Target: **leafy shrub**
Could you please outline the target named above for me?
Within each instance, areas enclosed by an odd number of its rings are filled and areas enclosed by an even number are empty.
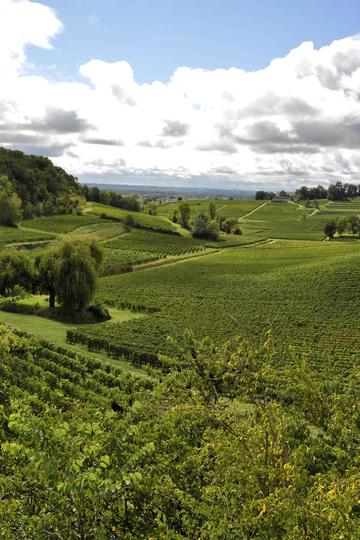
[[[89,311],[94,315],[94,317],[100,321],[104,321],[112,319],[111,318],[108,308],[103,304],[102,303],[98,303],[89,307]]]

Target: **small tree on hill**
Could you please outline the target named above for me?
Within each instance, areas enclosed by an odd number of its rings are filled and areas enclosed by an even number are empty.
[[[181,218],[181,225],[185,228],[189,228],[190,224],[190,215],[191,211],[189,203],[185,202],[181,202],[179,205],[179,210]]]
[[[215,220],[216,218],[217,209],[216,208],[216,203],[214,201],[210,201],[209,208],[209,213],[211,220]]]
[[[339,235],[342,236],[347,229],[348,227],[348,223],[347,219],[343,217],[339,217],[336,221],[336,229]]]
[[[359,216],[355,215],[353,215],[349,217],[348,220],[349,227],[353,235],[358,234],[359,234],[360,230],[360,221]]]
[[[332,239],[337,229],[337,227],[335,221],[331,221],[326,223],[324,228],[324,232],[327,237]]]
[[[222,224],[222,229],[225,233],[230,234],[235,226],[239,223],[238,222],[237,218],[233,217],[228,217]]]
[[[210,240],[214,240],[214,241],[218,240],[219,234],[219,227],[218,223],[214,220],[210,220],[209,217],[204,214],[199,214],[195,219],[193,223],[193,227],[192,232],[193,237],[198,238]]]

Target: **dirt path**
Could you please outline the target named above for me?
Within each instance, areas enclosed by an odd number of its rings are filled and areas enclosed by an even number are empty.
[[[270,201],[266,201],[266,202],[262,204],[256,208],[251,211],[240,218],[238,219],[242,220],[253,214],[268,204],[269,204]]]
[[[18,226],[19,229],[26,231],[34,232],[40,234],[47,235],[50,237],[57,237],[58,235],[57,233],[46,231],[38,229],[25,226],[24,226],[20,223]]]
[[[213,249],[210,251],[202,252],[185,256],[180,256],[176,258],[163,259],[156,261],[139,265],[133,267],[134,272],[146,270],[167,265],[185,261],[196,258],[212,255],[223,250],[220,249]]]

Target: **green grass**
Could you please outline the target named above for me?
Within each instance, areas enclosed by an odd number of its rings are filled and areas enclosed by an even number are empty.
[[[127,229],[124,224],[120,223],[108,222],[99,222],[92,224],[83,226],[75,230],[76,234],[83,234],[91,237],[99,241],[106,241],[113,238],[121,235],[127,232]]]
[[[65,234],[73,231],[81,227],[87,226],[99,222],[99,218],[95,216],[83,215],[85,216],[71,215],[59,215],[61,216],[41,217],[24,221],[22,223],[22,227],[27,227],[41,231],[46,231],[58,234]]]
[[[8,227],[0,226],[0,245],[5,245],[15,243],[23,243],[41,241],[48,240],[52,240],[53,236],[40,231],[38,232],[25,230],[19,227],[16,228],[12,227]]]
[[[128,371],[144,374],[142,370],[134,367],[125,359],[111,360],[105,353],[99,352],[89,352],[86,347],[78,344],[67,344],[66,337],[67,330],[75,328],[79,328],[92,325],[80,325],[70,324],[32,315],[0,311],[0,323],[9,324],[22,331],[74,352],[83,354],[85,353],[89,356],[104,363],[123,368]],[[133,313],[127,310],[123,310],[111,309],[111,324],[120,324],[130,320],[138,319],[142,315]],[[20,304],[31,305],[38,304],[45,307],[47,304],[45,297],[31,296],[19,302]],[[110,324],[110,320],[99,325],[101,326]]]

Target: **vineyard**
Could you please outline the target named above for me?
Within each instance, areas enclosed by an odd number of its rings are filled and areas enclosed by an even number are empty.
[[[333,371],[339,365],[344,370],[350,367],[356,358],[359,345],[358,307],[360,300],[358,287],[360,254],[357,244],[285,241],[280,240],[274,243],[230,249],[218,254],[140,273],[109,277],[101,279],[98,299],[110,305],[151,312],[141,319],[118,324],[98,325],[72,331],[69,335],[70,341],[89,345],[91,350],[103,349],[113,356],[125,355],[137,363],[159,364],[158,353],[169,353],[168,336],[177,337],[189,328],[199,337],[210,334],[218,343],[239,334],[259,342],[271,327],[280,359],[288,356],[288,349],[291,344],[297,350],[306,350],[316,360],[318,369]]]
[[[13,332],[7,325],[0,325],[0,336],[9,335],[9,342],[15,342],[18,353],[11,357],[7,357],[0,367],[2,380],[7,381],[14,388],[13,399],[25,399],[31,396],[36,407],[41,408],[52,406],[64,411],[70,407],[72,402],[90,403],[103,408],[111,409],[111,401],[116,397],[116,392],[125,393],[131,393],[149,385],[146,379],[140,379],[118,368],[104,367],[101,362],[88,357],[51,344],[48,342],[33,338],[29,338],[19,332]]]
[[[88,203],[85,210],[89,215],[102,216],[122,221],[126,221],[130,215],[135,224],[148,228],[159,229],[171,231],[176,231],[177,229],[175,225],[169,220],[160,216],[154,216],[139,212],[130,211],[105,205],[98,203]]]
[[[159,258],[164,258],[168,256],[173,256],[182,255],[188,253],[195,253],[204,249],[207,242],[197,239],[180,236],[173,236],[165,234],[142,231],[133,231],[132,233],[124,235],[114,240],[107,242],[106,246],[115,249],[125,250],[149,253],[153,253]]]
[[[54,237],[54,235],[48,234],[46,232],[27,230],[19,228],[9,227],[0,227],[0,245],[3,245],[15,243],[35,242],[37,241],[52,240]]]
[[[360,418],[360,187],[339,182],[327,188],[302,186],[293,197],[256,194],[265,200],[187,199],[181,189],[159,191],[153,186],[123,189],[127,195],[83,185],[45,157],[0,148],[0,535],[0,540],[248,540],[354,540],[360,538],[360,487],[359,464]],[[89,143],[96,130],[76,108],[59,120],[58,111],[44,108],[46,119],[60,130],[84,121],[84,131],[78,129],[78,143]],[[178,157],[183,154],[183,123],[171,125],[156,124],[159,142],[172,135]],[[103,145],[102,180],[106,181],[114,149],[105,149],[108,138],[93,141]],[[231,123],[226,137],[237,143],[239,133]],[[162,149],[165,159],[157,177],[167,180],[166,150]],[[45,137],[47,124],[24,117],[30,126],[36,123]],[[272,164],[258,161],[264,173]],[[130,161],[121,171],[129,170],[136,179]],[[222,193],[200,189],[193,193]],[[78,170],[86,173],[93,162]],[[191,140],[197,133],[191,126]],[[157,144],[151,135],[150,147]]]
[[[215,201],[215,203],[218,215],[231,216],[240,218],[259,207],[264,201],[248,200],[229,200],[221,199]],[[208,213],[210,200],[200,200],[191,200],[187,201],[190,206],[191,217],[195,217],[198,213]],[[179,206],[179,203],[166,203],[159,206],[158,214],[162,216],[167,217],[173,213]]]
[[[99,218],[95,216],[79,215],[71,215],[65,215],[46,217],[42,217],[22,222],[22,226],[37,230],[59,234],[65,234],[73,231],[81,227],[87,226],[99,222]]]
[[[154,253],[140,250],[110,248],[106,247],[104,250],[104,256],[102,266],[102,275],[113,275],[122,273],[130,270],[133,266],[158,260],[159,256]]]

